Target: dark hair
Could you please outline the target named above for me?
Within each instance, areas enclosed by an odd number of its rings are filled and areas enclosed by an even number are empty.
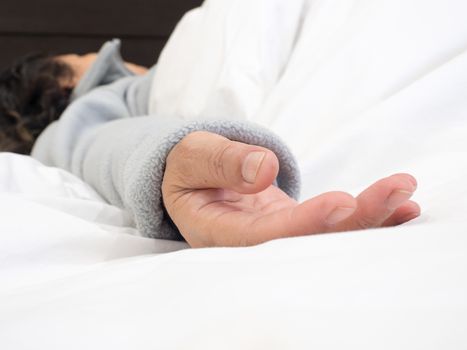
[[[50,123],[59,118],[61,114],[69,103],[72,89],[64,87],[64,82],[71,81],[73,74],[72,69],[66,64],[47,54],[35,53],[20,58],[9,67],[0,73],[0,151],[5,151],[26,154],[30,153],[33,145],[39,135]]]

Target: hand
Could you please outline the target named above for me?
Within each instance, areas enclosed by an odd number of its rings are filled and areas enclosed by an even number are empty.
[[[274,153],[264,148],[232,141],[218,135],[206,132],[195,132],[188,135],[174,147],[167,159],[166,170],[162,186],[163,198],[167,211],[185,239],[193,247],[226,246],[246,246],[258,244],[272,239],[320,233],[346,231],[401,224],[420,215],[420,208],[416,203],[409,200],[417,186],[416,180],[408,174],[397,174],[381,180],[370,186],[356,198],[344,192],[327,192],[300,204],[272,184],[278,174],[279,164]]]
[[[132,72],[137,75],[142,75],[148,72],[148,68],[133,63],[127,62],[125,62],[125,66]]]

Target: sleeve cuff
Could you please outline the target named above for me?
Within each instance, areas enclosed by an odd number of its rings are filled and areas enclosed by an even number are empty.
[[[177,240],[183,239],[179,232],[164,209],[161,187],[165,169],[166,159],[172,148],[189,133],[197,131],[207,131],[221,135],[231,140],[261,146],[269,149],[275,153],[279,160],[280,168],[276,183],[283,191],[293,198],[298,199],[300,186],[300,177],[297,162],[285,144],[276,136],[269,131],[256,125],[247,122],[229,121],[194,122],[182,122],[178,125],[162,133],[158,132],[156,137],[153,133],[146,133],[141,139],[138,145],[125,162],[123,177],[124,187],[122,200],[124,204],[133,214],[137,227],[143,235],[154,238]]]

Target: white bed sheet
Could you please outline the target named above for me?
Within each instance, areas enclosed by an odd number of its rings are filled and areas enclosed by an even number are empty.
[[[7,349],[80,349],[84,348],[143,349],[311,349],[357,348],[362,349],[467,349],[467,134],[467,3],[459,0],[431,1],[259,0],[210,0],[184,18],[163,53],[154,82],[152,113],[170,114],[189,119],[198,116],[253,119],[271,128],[293,147],[303,171],[304,197],[336,188],[356,193],[368,183],[393,172],[408,171],[420,180],[416,199],[424,209],[421,217],[401,227],[279,240],[253,248],[186,250],[163,255],[157,253],[181,249],[186,246],[140,238],[123,212],[100,201],[99,196],[75,178],[59,170],[46,168],[26,157],[3,154],[0,159],[2,181],[0,234],[0,347]]]

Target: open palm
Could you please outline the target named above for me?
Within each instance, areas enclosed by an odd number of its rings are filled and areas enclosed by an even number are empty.
[[[417,204],[408,200],[416,188],[415,178],[406,174],[397,174],[379,181],[369,187],[356,198],[344,192],[329,192],[300,203],[291,198],[278,187],[271,185],[278,172],[278,160],[272,152],[263,148],[230,141],[218,135],[202,132],[196,132],[189,135],[173,149],[167,160],[167,166],[163,184],[163,196],[165,205],[169,214],[183,236],[192,247],[221,246],[246,246],[261,243],[272,239],[319,233],[335,232],[399,224],[412,219],[420,214],[420,210]],[[247,158],[254,160],[253,165],[246,163]]]

